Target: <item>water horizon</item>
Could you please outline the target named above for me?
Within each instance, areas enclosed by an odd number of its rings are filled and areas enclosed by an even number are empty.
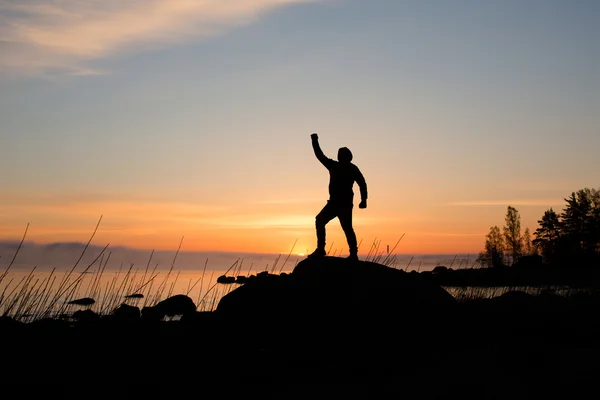
[[[248,266],[253,265],[255,271],[269,270],[274,267],[282,272],[290,272],[297,263],[306,258],[304,254],[296,253],[275,253],[236,251],[147,250],[122,246],[108,247],[89,245],[86,250],[86,243],[67,242],[44,244],[24,242],[20,249],[16,241],[0,241],[0,274],[11,264],[10,270],[21,271],[35,268],[40,271],[56,269],[60,271],[75,268],[73,272],[81,272],[88,267],[90,272],[99,267],[101,261],[110,270],[130,267],[161,270],[169,269],[187,271],[205,269],[219,271],[227,270],[235,263],[242,263]],[[384,251],[359,252],[359,258],[364,261],[384,262],[391,267],[406,270],[428,271],[440,265],[456,269],[474,267],[478,253],[455,253],[415,254],[398,252],[388,253]],[[328,255],[344,257],[348,255],[335,249],[330,249]]]

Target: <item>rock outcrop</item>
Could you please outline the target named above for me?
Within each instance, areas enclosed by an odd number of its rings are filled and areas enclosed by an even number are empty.
[[[277,320],[307,318],[312,319],[382,317],[401,320],[409,316],[425,317],[447,313],[456,307],[457,303],[453,296],[440,286],[421,279],[416,275],[375,263],[362,261],[354,262],[339,257],[325,257],[320,259],[305,259],[298,264],[291,274],[283,276],[266,274],[251,280],[227,294],[219,302],[215,312],[226,315]]]
[[[196,312],[196,306],[191,298],[186,295],[179,294],[167,298],[152,306],[143,307],[141,311],[141,317],[146,320],[161,320],[166,317],[182,316]]]

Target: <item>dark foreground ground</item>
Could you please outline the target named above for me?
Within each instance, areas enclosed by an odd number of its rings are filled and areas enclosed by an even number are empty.
[[[498,399],[561,398],[566,399],[595,397],[598,388],[600,351],[600,323],[596,306],[590,301],[567,307],[532,309],[519,304],[500,308],[487,303],[462,304],[455,312],[438,315],[413,315],[409,312],[392,315],[332,315],[294,320],[286,317],[265,319],[223,316],[216,312],[199,313],[185,320],[165,322],[97,320],[69,325],[60,321],[49,320],[23,325],[4,319],[0,325],[2,352],[1,393],[3,398],[57,397],[62,398],[266,398],[289,399],[319,398]]]
[[[403,272],[378,264],[366,262],[351,263],[336,257],[299,262],[291,275],[262,275],[248,281],[221,299],[216,311],[199,313],[189,298],[175,296],[189,310],[180,321],[157,321],[152,317],[165,308],[158,305],[148,310],[134,310],[135,318],[117,319],[119,314],[74,322],[47,319],[24,325],[6,318],[0,320],[1,378],[1,398],[113,398],[306,399],[311,398],[410,399],[572,399],[597,397],[600,355],[600,298],[594,290],[565,297],[550,293],[534,296],[512,291],[495,298],[458,302],[438,285],[460,276],[450,271],[423,276]]]

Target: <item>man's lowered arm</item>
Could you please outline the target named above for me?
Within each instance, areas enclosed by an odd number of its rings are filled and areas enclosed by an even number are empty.
[[[364,177],[360,170],[359,170],[357,166],[356,170],[357,172],[356,181],[360,189],[361,201],[359,205],[359,208],[366,208],[367,206],[367,198],[368,196],[367,185]]]

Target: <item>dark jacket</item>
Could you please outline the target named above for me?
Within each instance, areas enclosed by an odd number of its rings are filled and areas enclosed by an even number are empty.
[[[325,156],[319,145],[318,139],[313,139],[312,144],[314,152],[317,158],[328,170],[330,175],[329,190],[330,197],[329,201],[338,205],[352,205],[354,196],[353,187],[355,181],[358,185],[360,190],[361,200],[367,200],[367,187],[366,182],[361,172],[357,166],[349,161],[336,161]],[[352,156],[349,150],[345,149],[349,155],[350,161]]]

